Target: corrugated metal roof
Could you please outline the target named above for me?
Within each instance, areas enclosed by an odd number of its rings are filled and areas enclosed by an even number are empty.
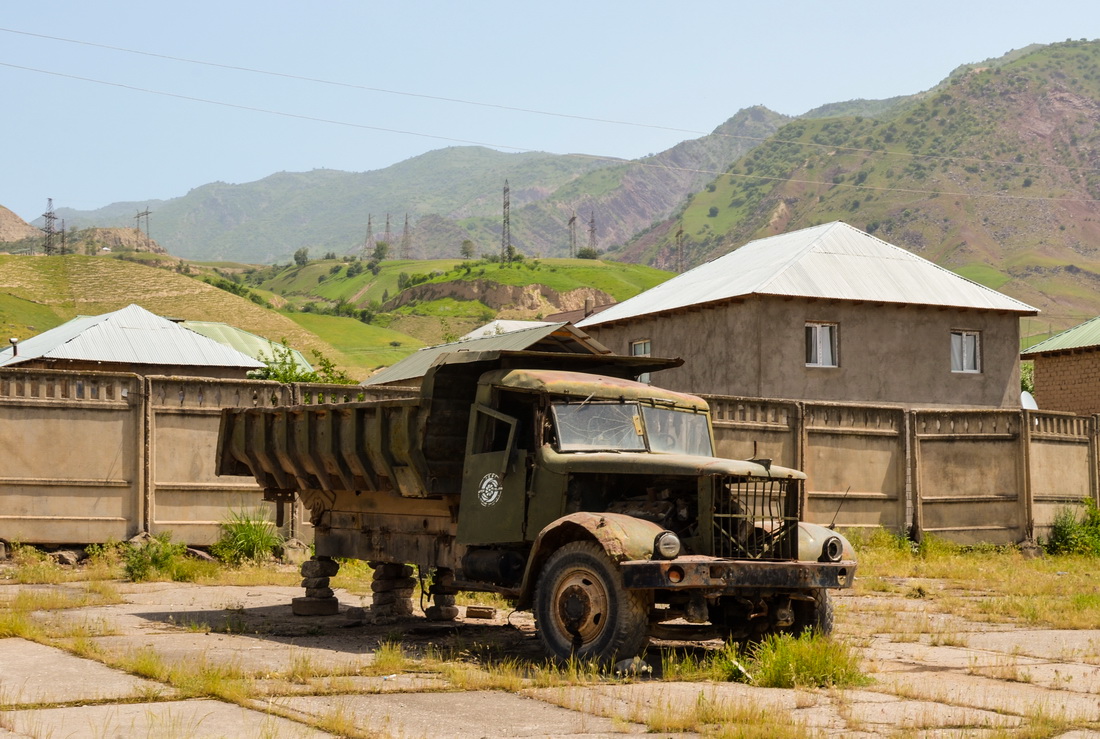
[[[1100,346],[1100,317],[1096,317],[1059,333],[1024,350],[1021,355],[1026,358],[1040,354],[1096,347]]]
[[[577,323],[580,328],[702,304],[715,303],[750,295],[766,295],[985,309],[1031,314],[1039,312],[1035,308],[957,275],[929,261],[842,222],[835,222],[754,241]]]
[[[38,358],[138,364],[251,368],[263,367],[262,363],[242,353],[149,312],[136,304],[98,316],[82,316],[19,343],[16,355],[10,347],[0,352],[0,366],[10,366]]]
[[[551,325],[549,321],[534,321],[516,320],[496,319],[460,337],[459,341],[488,337],[525,329]]]
[[[225,323],[187,320],[178,324],[264,363],[278,357],[276,351],[283,351],[282,345],[252,333]],[[288,347],[291,359],[298,368],[305,372],[313,371],[313,367],[300,351]]]
[[[424,348],[389,367],[373,375],[359,384],[366,385],[383,384],[423,377],[429,368],[440,355],[450,352],[518,351],[529,349],[560,330],[566,329],[573,344],[583,345],[592,353],[607,353],[607,349],[567,323],[549,323],[540,326]]]

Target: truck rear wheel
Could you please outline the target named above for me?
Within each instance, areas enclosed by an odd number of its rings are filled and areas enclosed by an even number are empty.
[[[648,601],[642,592],[623,589],[618,572],[599,545],[590,541],[576,541],[564,545],[549,557],[539,578],[535,599],[535,616],[540,640],[548,653],[556,659],[565,660],[571,657],[607,662],[639,655],[648,642]]]

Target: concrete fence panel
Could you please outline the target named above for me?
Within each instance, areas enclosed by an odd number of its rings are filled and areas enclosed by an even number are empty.
[[[0,373],[0,491],[3,495],[0,510],[0,538],[40,543],[101,542],[111,539],[125,539],[136,533],[143,514],[142,482],[144,473],[142,442],[144,427],[141,379],[137,375],[38,370],[10,370]]]
[[[760,399],[752,399],[723,396],[702,396],[711,406],[717,456],[735,459],[768,458],[778,465],[796,468],[800,466],[801,408],[797,402]]]
[[[1022,410],[936,410],[932,411],[913,411],[911,424],[915,527],[921,533],[933,533],[959,543],[1013,543],[1029,536],[1026,485],[1026,440],[1022,434]]]
[[[225,407],[252,407],[292,403],[293,387],[275,382],[177,377],[147,377],[148,464],[145,491],[147,516],[144,529],[153,534],[170,532],[175,540],[195,545],[210,545],[220,536],[219,524],[233,512],[260,512],[273,519],[273,506],[262,501],[262,491],[252,477],[217,477],[214,472],[221,409]],[[291,524],[285,535],[296,535]]]
[[[1024,426],[1028,435],[1028,484],[1030,492],[1032,524],[1035,536],[1047,536],[1055,517],[1060,509],[1067,507],[1078,508],[1086,497],[1096,500],[1096,417],[1083,417],[1065,413],[1026,411],[1024,415]]]
[[[804,453],[801,465],[808,477],[807,519],[813,522],[845,528],[875,528],[880,526],[901,533],[908,529],[906,486],[906,414],[902,409],[847,405],[806,403],[804,407]]]

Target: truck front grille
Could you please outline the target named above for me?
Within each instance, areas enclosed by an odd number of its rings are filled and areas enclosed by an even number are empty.
[[[712,537],[712,552],[714,556],[739,559],[765,559],[788,560],[797,559],[798,542],[797,533],[802,480],[724,477],[715,479]]]

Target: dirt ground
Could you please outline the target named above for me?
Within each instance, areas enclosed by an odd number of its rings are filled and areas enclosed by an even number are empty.
[[[530,613],[498,611],[492,620],[462,618],[455,624],[435,624],[416,617],[383,626],[349,622],[347,608],[369,605],[369,598],[340,591],[341,613],[329,617],[294,617],[289,602],[302,593],[295,587],[111,583],[124,602],[30,613],[29,638],[0,638],[0,737],[303,737],[347,735],[397,737],[590,737],[649,733],[662,736],[745,735],[720,723],[735,715],[757,728],[749,736],[1100,737],[1100,630],[1061,631],[967,621],[940,608],[935,598],[906,597],[922,584],[899,580],[896,593],[844,592],[837,599],[836,637],[860,651],[870,683],[857,689],[781,690],[736,683],[666,681],[660,677],[590,679],[544,686],[477,667],[491,657],[520,667],[543,663]],[[89,584],[23,585],[0,582],[0,603],[13,603],[20,593],[42,596],[89,593]],[[658,643],[646,657],[659,670],[661,659]],[[395,658],[394,642],[409,656]],[[705,643],[678,654],[717,646]],[[442,669],[457,657],[459,669]]]

